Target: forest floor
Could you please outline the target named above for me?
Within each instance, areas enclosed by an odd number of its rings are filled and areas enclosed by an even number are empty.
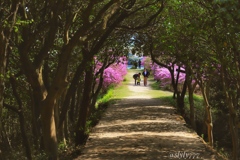
[[[126,94],[122,96],[107,108],[99,123],[93,128],[82,152],[75,160],[169,160],[173,159],[216,160],[225,159],[205,143],[202,138],[197,135],[192,129],[188,128],[183,118],[177,113],[175,108],[166,104],[167,103],[156,97],[155,95],[170,95],[171,93],[152,89],[149,85],[145,87],[141,81],[141,86],[135,86],[131,80],[122,84],[122,90],[125,90]],[[131,78],[132,72],[129,72],[127,76]],[[119,92],[116,91],[116,94],[123,94]],[[150,79],[148,83],[152,82]]]

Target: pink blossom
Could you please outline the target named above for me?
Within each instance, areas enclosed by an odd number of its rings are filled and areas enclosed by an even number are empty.
[[[161,67],[158,65],[154,63],[151,68],[153,76],[154,76],[154,79],[161,82],[161,86],[162,86],[170,85],[171,83],[171,79],[172,81],[170,71],[166,68],[165,67]],[[185,80],[185,73],[180,72],[179,77],[178,83],[182,84]],[[178,72],[175,70],[179,67],[176,65],[173,67],[175,68],[174,71],[174,76],[175,80],[176,80]],[[184,68],[181,68],[181,70],[184,70]]]
[[[105,89],[112,85],[116,86],[117,85],[123,81],[124,77],[127,73],[127,64],[126,57],[120,57],[117,62],[111,65],[107,68],[104,70],[103,77],[103,89]],[[97,64],[96,62],[96,67],[95,72],[97,72],[101,67],[102,65],[99,61]],[[97,81],[99,81],[98,78]]]

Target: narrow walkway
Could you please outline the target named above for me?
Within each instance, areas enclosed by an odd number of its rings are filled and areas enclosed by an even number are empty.
[[[166,105],[160,100],[154,97],[151,92],[156,92],[149,87],[139,86],[135,86],[131,83],[125,83],[126,87],[129,91],[126,97],[118,101],[107,109],[101,120],[90,135],[82,154],[74,160],[160,160],[183,159],[216,160],[221,159],[215,152],[210,150],[200,137],[190,129],[186,127],[185,122],[182,117],[176,114],[175,108]]]

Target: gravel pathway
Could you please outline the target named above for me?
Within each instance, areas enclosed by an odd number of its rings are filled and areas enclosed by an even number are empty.
[[[89,138],[81,155],[74,160],[165,160],[178,159],[211,160],[221,160],[222,158],[213,150],[192,130],[188,128],[182,117],[177,114],[175,108],[166,105],[160,100],[156,98],[152,98],[148,93],[151,92],[151,87],[135,86],[131,84],[126,85],[130,93],[136,93],[117,101],[114,105],[109,106],[99,123],[93,130],[89,137]]]

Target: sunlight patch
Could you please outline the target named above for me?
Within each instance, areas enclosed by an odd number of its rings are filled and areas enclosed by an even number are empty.
[[[99,133],[94,136],[95,135],[92,135],[96,138],[116,138],[120,137],[124,138],[122,137],[136,136],[140,138],[140,137],[144,138],[141,136],[155,136],[164,137],[162,136],[169,137],[190,138],[194,139],[194,138],[198,137],[198,135],[194,133],[184,132],[156,132],[140,131],[138,132],[129,132],[125,133],[121,132],[111,132],[103,133],[99,134]]]
[[[121,121],[119,120],[113,121],[110,123],[100,124],[96,127],[99,128],[109,127],[118,126],[127,125],[131,125],[135,124],[135,125],[151,123],[166,123],[179,124],[180,122],[174,120],[164,119],[157,119],[155,120],[135,120]]]
[[[124,99],[151,99],[152,97],[151,96],[141,95],[135,95],[137,96],[132,96],[124,97]]]

